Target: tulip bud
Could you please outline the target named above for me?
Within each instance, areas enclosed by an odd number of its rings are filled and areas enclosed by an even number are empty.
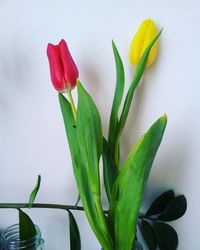
[[[129,53],[130,60],[133,65],[138,65],[139,61],[142,56],[143,53],[152,40],[156,37],[157,33],[158,33],[157,28],[153,20],[149,19],[147,19],[143,21],[134,37],[130,46],[130,55]],[[156,57],[157,53],[157,40],[151,49],[151,50],[149,54],[147,62],[146,67],[148,67],[152,64]]]
[[[47,49],[47,54],[49,61],[51,80],[55,88],[58,92],[65,92],[69,91],[75,87],[76,85],[76,81],[79,75],[78,70],[70,53],[67,45],[65,41],[65,40],[62,39],[58,45],[54,45],[49,43]]]

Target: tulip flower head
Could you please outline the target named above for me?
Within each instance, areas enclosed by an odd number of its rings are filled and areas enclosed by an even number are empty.
[[[139,61],[142,56],[143,53],[152,40],[156,37],[157,33],[158,33],[157,28],[153,20],[149,19],[147,19],[143,21],[134,37],[130,46],[130,55],[129,53],[130,60],[133,65],[138,65]],[[154,61],[156,57],[157,53],[157,40],[151,49],[151,50],[149,54],[147,62],[146,67],[149,67]]]
[[[76,85],[76,81],[79,75],[78,70],[74,61],[71,55],[66,42],[62,39],[58,45],[54,45],[49,43],[47,47],[47,54],[49,61],[51,80],[55,88],[58,92],[67,92],[74,88]]]

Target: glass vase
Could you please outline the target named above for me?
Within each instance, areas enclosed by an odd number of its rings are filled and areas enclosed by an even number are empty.
[[[3,250],[22,250],[20,249],[27,250],[44,250],[44,241],[42,238],[41,232],[38,226],[36,225],[35,224],[36,232],[36,236],[28,240],[22,241],[20,241],[19,236],[19,224],[15,224],[7,228],[2,232],[1,237],[1,245],[0,249]]]

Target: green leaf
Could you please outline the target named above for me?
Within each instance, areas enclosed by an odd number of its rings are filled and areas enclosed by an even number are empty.
[[[92,186],[92,191],[95,193],[100,194],[100,189],[99,168],[99,160],[102,153],[103,145],[103,140],[101,123],[100,116],[97,109],[95,104],[91,98],[83,87],[79,81],[77,85],[78,89],[78,97],[77,120],[77,134],[78,142],[86,169],[88,176]]]
[[[116,242],[115,243],[116,250],[130,250],[133,241],[135,237],[136,231],[137,220],[143,196],[145,185],[150,172],[151,167],[160,144],[165,130],[167,119],[165,115],[157,120],[150,128],[140,139],[136,144],[126,160],[122,169],[114,185],[113,191],[111,199],[110,214],[111,226],[112,224],[115,235]]]
[[[178,237],[176,231],[169,225],[164,223],[156,222],[154,226],[154,232],[156,239],[158,245],[160,250],[176,250],[178,245]]]
[[[187,203],[186,199],[184,195],[180,195],[180,196],[175,197],[171,202],[166,209],[158,218],[159,220],[166,221],[170,221],[175,220],[181,217],[185,214],[187,207]]]
[[[72,213],[68,210],[69,218],[70,234],[70,249],[73,250],[80,250],[81,248],[81,240],[79,230],[75,219]]]
[[[20,209],[18,209],[19,213],[19,229],[20,241],[23,241],[28,240],[32,238],[36,235],[36,230],[34,225],[30,217],[24,212]]]
[[[118,113],[120,105],[122,100],[124,89],[124,83],[125,79],[124,72],[124,67],[120,56],[114,41],[112,41],[112,46],[115,60],[116,70],[116,84],[114,97],[112,105],[111,116],[110,114],[109,131],[108,140],[111,147],[112,149],[114,141],[117,127],[118,123]]]
[[[67,99],[61,94],[59,94],[59,98],[67,135],[71,154],[73,165],[74,173],[79,191],[82,203],[87,217],[91,227],[96,236],[100,243],[104,248],[105,250],[112,249],[112,241],[105,221],[105,217],[101,205],[101,201],[98,192],[94,194],[93,179],[91,183],[91,178],[89,178],[88,169],[88,162],[83,161],[82,151],[81,153],[80,146],[78,141],[77,132],[77,126],[76,122],[74,118],[71,106]],[[88,105],[83,111],[82,117],[87,111]],[[80,111],[80,107],[77,112],[77,118],[80,119],[78,114]],[[85,96],[89,95],[83,90]],[[89,126],[85,129],[90,129],[90,123]],[[81,105],[79,98],[79,106]],[[95,186],[100,184],[98,182]],[[83,124],[78,123],[82,126]],[[90,116],[88,119],[90,120]],[[97,149],[99,155],[99,151]],[[94,108],[91,109],[94,110]]]
[[[76,127],[76,121],[75,121],[71,106],[67,99],[65,98],[63,94],[59,93],[58,95],[61,109],[63,117],[65,128],[68,140],[68,142],[71,154],[72,162],[73,162],[74,172],[76,179],[79,177],[78,173],[77,158],[79,155],[79,149],[77,140]]]
[[[144,72],[148,57],[152,47],[159,37],[162,31],[162,29],[158,34],[150,43],[147,47],[142,56],[140,60],[136,69],[134,77],[132,82],[130,86],[124,103],[123,108],[118,125],[115,139],[114,146],[114,155],[116,155],[118,151],[118,146],[121,134],[125,125],[130,108],[134,92]]]
[[[147,217],[148,216],[159,214],[163,212],[169,204],[174,198],[175,196],[173,190],[168,190],[170,191],[167,191],[162,194],[156,199],[155,199],[150,207],[146,213]]]
[[[78,98],[77,121],[77,137],[80,150],[84,164],[86,181],[89,183],[89,187],[85,192],[87,191],[88,198],[90,199],[90,204],[87,206],[92,206],[93,212],[92,212],[99,224],[105,247],[112,248],[112,242],[110,234],[107,226],[105,217],[102,206],[101,199],[100,181],[99,170],[99,163],[100,157],[102,153],[103,147],[103,140],[101,122],[99,113],[94,102],[90,96],[79,81],[78,81],[77,85],[78,89]]]
[[[29,202],[28,207],[31,208],[32,208],[32,206],[34,202],[35,199],[40,187],[41,180],[41,176],[39,174],[38,177],[37,182],[35,187],[31,193],[29,198]]]
[[[108,200],[110,203],[110,199],[113,186],[117,176],[117,171],[112,155],[111,151],[110,146],[106,139],[104,137],[103,144],[103,155],[102,153],[103,161],[103,171],[104,183]]]
[[[151,225],[151,224],[144,220],[142,220],[141,227],[141,231],[144,239],[147,244],[147,245],[149,249],[150,250],[156,250],[157,246],[157,245],[154,235],[153,229]]]

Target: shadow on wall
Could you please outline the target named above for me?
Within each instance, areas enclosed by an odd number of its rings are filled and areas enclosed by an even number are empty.
[[[109,97],[105,87],[102,82],[102,78],[96,66],[92,63],[90,58],[84,58],[83,62],[79,63],[81,70],[84,74],[81,78],[82,79],[79,80],[84,79],[82,83],[94,101],[97,106],[99,112],[101,116],[102,128],[104,132],[109,130],[108,129],[108,123],[107,119],[110,119],[106,116],[107,114],[108,105],[109,101]],[[107,132],[103,135],[107,137]],[[110,106],[109,109],[109,113],[111,109],[111,107]],[[106,108],[106,112],[104,112],[105,107]],[[102,96],[103,98],[103,103],[102,100]],[[104,105],[106,106],[101,106]]]
[[[19,93],[27,89],[27,88],[31,82],[31,77],[33,74],[33,65],[30,50],[31,52],[31,44],[27,44],[21,41],[9,41],[1,45],[0,50],[0,81],[1,85],[0,100],[0,108],[3,112],[7,109],[9,105],[9,101],[8,97],[15,93]]]
[[[154,163],[153,166],[152,171],[145,190],[145,193],[142,205],[142,211],[146,211],[146,210],[155,199],[162,193],[172,188],[177,195],[181,194],[185,194],[185,184],[186,186],[185,178],[187,175],[187,171],[188,167],[187,162],[187,150],[185,146],[179,142],[173,143],[175,142],[171,140],[168,144],[166,148],[165,152],[161,157],[159,161]],[[186,198],[187,200],[187,195]]]
[[[89,57],[87,58],[85,57],[83,61],[79,63],[81,70],[84,74],[84,76],[85,82],[82,82],[82,83],[93,98],[94,96],[98,99],[100,95],[97,93],[97,89],[100,94],[101,92],[102,85],[101,80],[101,76],[98,72],[95,66],[91,61]]]
[[[179,126],[179,130],[177,130],[177,124],[171,124],[172,128],[170,135],[166,132],[170,137],[165,143],[164,153],[160,155],[159,162],[155,161],[153,165],[152,170],[150,177],[149,182],[151,186],[151,190],[155,190],[155,196],[157,191],[159,191],[159,195],[162,188],[164,192],[168,188],[172,188],[176,189],[176,185],[180,188],[185,185],[185,178],[188,167],[187,164],[188,151],[188,147],[191,143],[191,137],[188,135],[187,137],[189,124],[186,123],[184,118],[184,126]],[[122,160],[124,160],[138,138],[137,132],[139,131],[144,119],[143,113],[143,109],[145,106],[145,102],[147,98],[146,83],[145,75],[144,75],[133,98],[133,102],[130,109],[129,118],[125,127],[121,142],[124,147],[121,147],[122,151]],[[180,118],[180,115],[177,122],[181,123]],[[159,163],[162,166],[158,166]],[[167,127],[168,129],[169,123]],[[164,138],[165,141],[165,135]]]
[[[138,139],[138,136],[137,131],[140,131],[139,127],[140,128],[142,123],[143,115],[140,115],[143,113],[144,103],[146,99],[146,95],[145,88],[146,88],[145,81],[145,74],[142,78],[136,91],[134,94],[132,103],[130,109],[127,121],[121,138],[121,143],[124,147],[121,147],[122,153],[121,151],[122,157],[123,162],[127,156],[127,155],[131,150],[135,143]]]
[[[190,144],[186,137],[183,142],[183,140],[178,141],[170,140],[165,148],[166,148],[165,152],[160,158],[159,164],[163,164],[160,166],[158,166],[158,162],[154,164],[154,169],[155,167],[156,171],[153,171],[150,180],[151,183],[157,183],[157,185],[164,186],[168,186],[175,189],[177,185],[180,188],[185,186],[185,178],[187,171],[188,167],[187,165],[188,151],[186,145]],[[180,131],[181,134],[187,134],[183,131]],[[176,136],[174,135],[171,137],[173,138]]]
[[[7,44],[6,46],[2,46],[0,49],[0,81],[8,84],[5,86],[7,87],[11,90],[19,90],[21,91],[27,84],[27,80],[28,80],[31,73],[31,69],[30,46],[25,48],[25,43],[16,43],[16,41],[14,45]]]

